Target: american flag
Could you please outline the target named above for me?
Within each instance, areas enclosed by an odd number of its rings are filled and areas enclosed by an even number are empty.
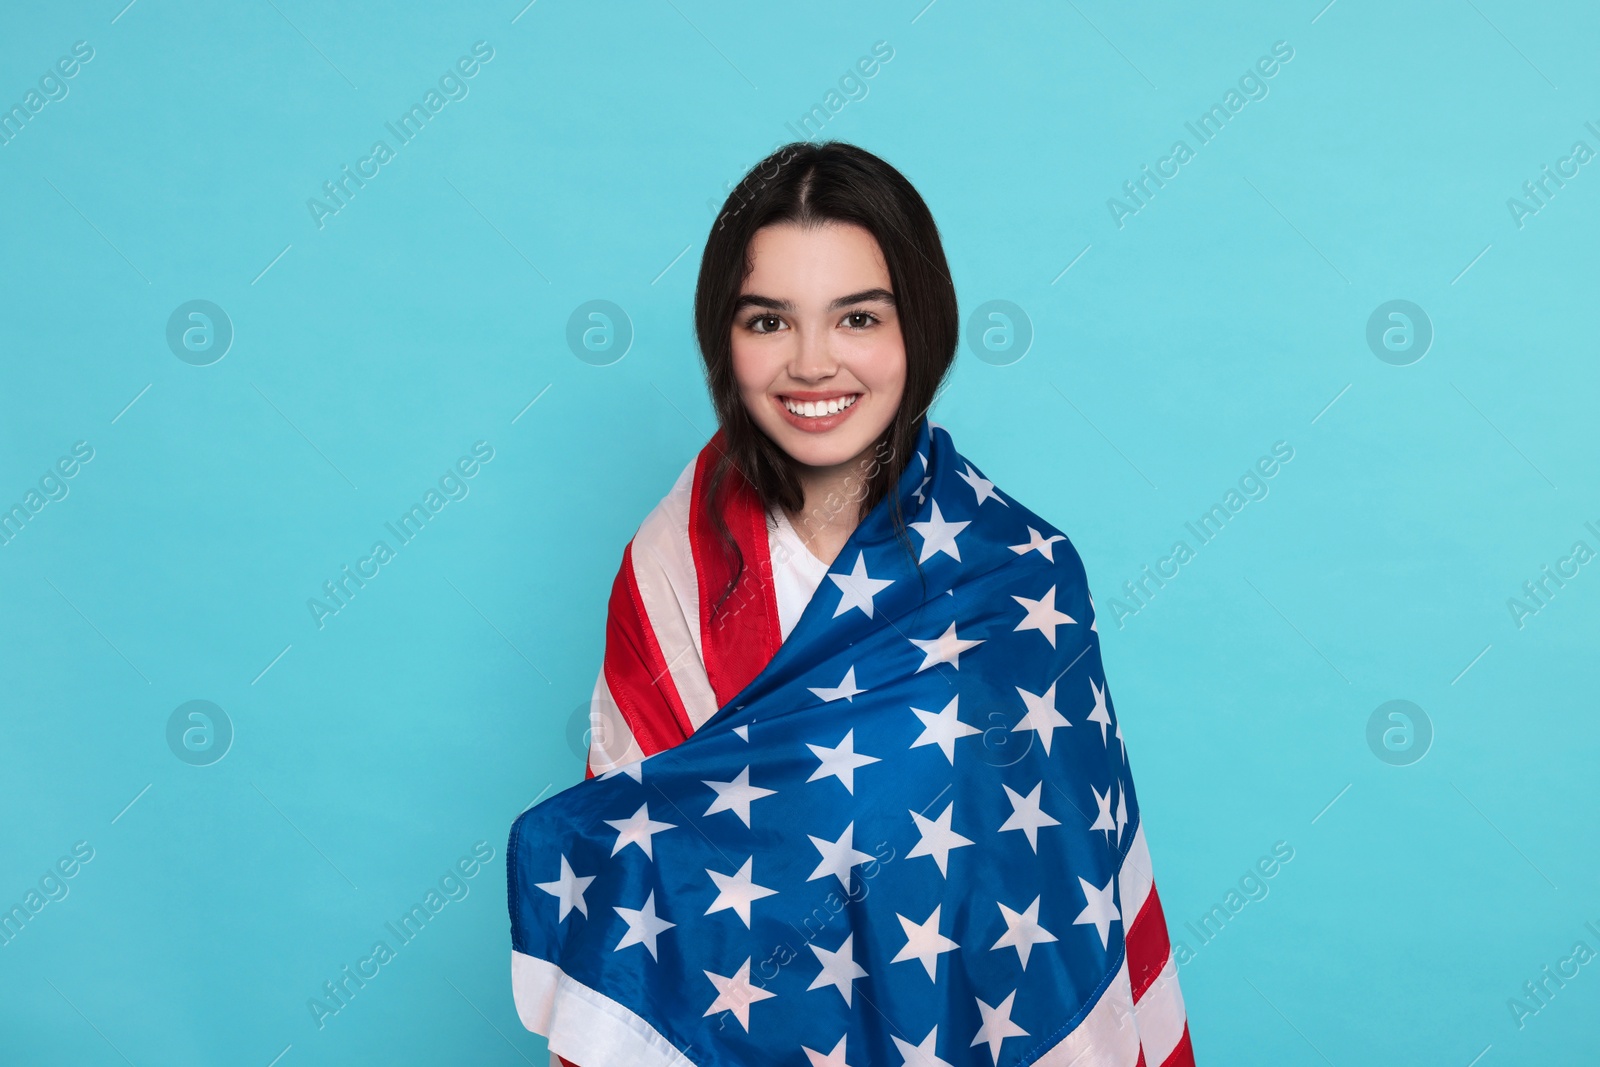
[[[803,1067],[1063,1065],[1137,1067],[1194,1063],[1185,1014],[1119,720],[1104,675],[1085,569],[1070,542],[957,453],[947,429],[924,418],[898,487],[916,566],[896,537],[885,500],[855,530],[786,640],[774,642],[769,606],[758,599],[733,629],[705,630],[685,647],[716,694],[715,713],[664,742],[640,707],[654,698],[682,722],[684,701],[654,625],[662,611],[631,592],[628,554],[612,598],[606,666],[619,708],[648,754],[587,779],[519,815],[507,853],[514,998],[523,1024],[580,1067],[787,1064]],[[720,590],[699,504],[683,518],[699,605]],[[748,529],[749,500],[728,512]],[[612,657],[634,658],[633,684]],[[702,453],[697,483],[716,439]]]

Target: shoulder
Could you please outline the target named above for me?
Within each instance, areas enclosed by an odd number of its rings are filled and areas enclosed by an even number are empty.
[[[640,526],[640,533],[667,524],[676,524],[687,528],[697,465],[700,459],[697,455],[689,460],[667,493],[646,515]]]
[[[635,611],[648,622],[657,642],[669,650],[668,659],[692,646],[697,663],[702,657],[701,613],[699,572],[691,536],[691,499],[695,488],[697,457],[686,465],[669,491],[645,517],[622,554],[615,586],[626,591]]]
[[[664,497],[654,505],[641,522],[630,542],[632,555],[636,563],[659,566],[682,565],[690,556],[688,533],[693,489],[698,456],[688,462]]]
[[[947,428],[930,422],[935,448],[945,450],[940,463],[953,476],[944,482],[945,491],[968,502],[963,517],[988,520],[978,525],[1008,567],[1043,570],[1056,578],[1058,602],[1070,598],[1080,600],[1081,609],[1092,616],[1087,571],[1080,553],[1064,529],[1049,521],[1010,492],[1008,487],[990,479],[980,466],[956,447]]]
[[[636,619],[639,624],[657,626],[678,615],[696,619],[698,594],[695,565],[689,535],[690,499],[693,488],[696,460],[689,461],[670,489],[650,510],[618,553],[609,606],[613,620]]]

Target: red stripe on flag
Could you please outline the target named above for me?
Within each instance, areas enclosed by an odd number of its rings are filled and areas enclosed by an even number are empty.
[[[608,605],[607,626],[603,671],[611,694],[640,747],[642,757],[651,755],[684,741],[693,730],[643,605],[633,567],[632,539],[624,549],[623,562],[616,577]]]
[[[1181,1038],[1173,1050],[1162,1063],[1161,1067],[1195,1067],[1195,1063],[1189,1031],[1186,1024]]]
[[[750,483],[736,466],[729,470],[714,502],[708,498],[710,477],[725,448],[725,436],[721,428],[698,454],[691,493],[688,534],[699,588],[701,643],[706,673],[719,709],[746,687],[766,666],[782,643],[769,550],[766,511]],[[719,510],[740,552],[743,564],[737,584],[714,615],[712,610],[735,574],[735,563],[712,519]]]
[[[1126,950],[1132,995],[1136,1004],[1159,976],[1170,955],[1169,937],[1156,887],[1152,884],[1144,904],[1126,934]]]

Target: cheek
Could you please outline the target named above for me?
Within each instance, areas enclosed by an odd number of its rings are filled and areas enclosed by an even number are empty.
[[[731,362],[735,382],[741,392],[764,391],[767,381],[771,378],[766,366],[768,362],[759,345],[752,345],[736,336],[731,347]]]
[[[746,409],[760,422],[768,417],[777,418],[770,411],[765,396],[781,363],[771,346],[750,343],[747,339],[736,338],[732,344],[731,361],[735,387]]]
[[[906,375],[906,360],[902,338],[898,330],[883,332],[872,338],[858,353],[857,374],[863,383],[876,392],[887,394],[898,394],[903,388]]]

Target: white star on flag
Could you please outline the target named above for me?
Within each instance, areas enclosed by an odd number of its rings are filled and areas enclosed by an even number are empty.
[[[747,958],[733,976],[719,976],[708,970],[702,971],[718,990],[718,995],[702,1016],[707,1017],[722,1011],[731,1011],[748,1034],[749,1028],[749,1008],[754,1002],[775,997],[774,993],[751,984],[749,975],[751,958]]]
[[[853,703],[853,696],[858,695],[868,691],[856,686],[853,664],[847,671],[839,686],[835,687],[808,687],[809,691],[827,703],[841,698]]]
[[[1055,607],[1056,586],[1052,585],[1039,600],[1033,600],[1013,594],[1013,599],[1026,609],[1026,616],[1014,629],[1014,633],[1030,629],[1036,629],[1047,638],[1052,648],[1056,647],[1056,630],[1060,625],[1075,624],[1075,620],[1067,614],[1057,611]]]
[[[925,653],[925,659],[913,673],[919,673],[923,670],[940,663],[950,663],[959,671],[959,654],[984,643],[984,639],[970,640],[960,639],[956,633],[956,623],[952,620],[943,634],[936,638],[927,640],[907,638]]]
[[[624,820],[605,820],[606,824],[618,830],[619,834],[612,851],[611,855],[615,855],[628,844],[635,844],[649,858],[653,860],[652,845],[652,835],[673,828],[677,825],[654,821],[648,816],[648,804],[642,804],[634,815]]]
[[[821,971],[808,987],[808,991],[831,985],[838,989],[848,1007],[852,1001],[852,983],[855,978],[867,976],[867,971],[853,961],[853,932],[846,937],[838,950],[829,951],[814,943],[808,945],[822,965]]]
[[[1036,732],[1048,757],[1054,730],[1059,728],[1070,727],[1070,723],[1055,707],[1055,682],[1042,694],[1033,694],[1019,687],[1015,688],[1028,709],[1021,720],[1013,727],[1011,732],[1032,730]]]
[[[1040,797],[1043,783],[1042,781],[1025,797],[1015,792],[1007,785],[1002,784],[1014,810],[1000,828],[1002,832],[1009,830],[1022,830],[1028,838],[1031,848],[1037,854],[1037,830],[1042,827],[1060,825],[1059,821],[1043,812]]]
[[[1037,551],[1049,561],[1053,563],[1053,556],[1052,547],[1054,542],[1065,540],[1064,536],[1057,534],[1045,539],[1034,527],[1028,526],[1030,540],[1027,544],[1009,546],[1013,552],[1022,555],[1030,551]]]
[[[1087,717],[1086,721],[1098,723],[1101,727],[1103,744],[1108,744],[1106,731],[1110,723],[1109,711],[1104,698],[1105,690],[1095,686],[1093,678],[1089,679],[1095,703],[1093,708]]]
[[[642,785],[642,765],[646,757],[641,757],[615,767],[597,776],[603,779],[608,779],[623,773]]]
[[[939,954],[959,949],[961,945],[939,932],[941,905],[936,905],[930,917],[920,924],[896,912],[908,941],[891,962],[901,962],[915,959],[922,963],[930,980],[936,980],[937,958]]]
[[[996,902],[1008,929],[991,947],[991,951],[1006,947],[1016,948],[1022,968],[1026,969],[1033,945],[1058,941],[1057,937],[1039,925],[1038,916],[1041,898],[1036,896],[1034,900],[1022,913],[1015,912],[1002,903]]]
[[[1113,893],[1116,880],[1113,874],[1103,889],[1097,888],[1079,876],[1079,882],[1086,899],[1086,906],[1074,921],[1074,925],[1083,924],[1093,924],[1098,932],[1103,948],[1107,947],[1110,922],[1121,920],[1120,913],[1113,901]]]
[[[574,907],[587,919],[587,911],[584,894],[590,884],[594,881],[596,876],[576,877],[565,855],[561,855],[560,874],[556,881],[535,884],[538,888],[558,898],[559,906],[558,922],[563,921]]]
[[[845,829],[840,838],[834,842],[811,835],[807,835],[819,852],[821,860],[815,870],[808,876],[807,882],[833,874],[848,893],[851,869],[855,866],[873,859],[871,855],[855,849],[853,845],[853,820]]]
[[[936,743],[953,767],[955,741],[961,737],[980,734],[978,729],[960,721],[957,717],[959,695],[953,697],[940,712],[934,713],[916,708],[910,708],[923,724],[923,731],[909,747],[919,747]]]
[[[754,900],[776,895],[778,891],[753,883],[753,856],[747,859],[736,874],[729,875],[707,868],[706,872],[717,886],[719,893],[704,914],[709,915],[720,910],[733,910],[748,929],[751,924],[751,906]]]
[[[942,875],[947,875],[948,854],[953,849],[974,844],[974,842],[952,830],[953,800],[935,820],[929,820],[916,811],[910,812],[921,835],[920,839],[907,854],[907,858],[922,856],[932,856],[938,865]]]
[[[1108,787],[1107,793],[1102,796],[1091,783],[1091,791],[1095,797],[1098,810],[1095,820],[1090,828],[1091,831],[1100,830],[1105,832],[1108,846],[1110,845],[1110,834],[1117,828],[1112,815],[1111,808],[1112,787]]]
[[[1125,783],[1118,781],[1118,799],[1116,817],[1117,844],[1119,844],[1122,833],[1129,820],[1126,801],[1127,796]]]
[[[615,912],[628,923],[628,928],[613,951],[618,951],[632,944],[643,944],[654,958],[658,959],[656,938],[661,932],[674,927],[674,923],[658,918],[655,909],[652,890],[641,909],[614,907]]]
[[[1009,503],[995,491],[993,482],[985,479],[968,463],[966,472],[957,472],[957,476],[969,484],[975,492],[977,506],[981,506],[987,499],[994,499],[1009,507]]]
[[[831,1052],[824,1054],[816,1051],[806,1046],[801,1046],[809,1060],[810,1067],[850,1067],[845,1058],[847,1035],[841,1037]]]
[[[975,998],[983,1020],[981,1027],[971,1043],[972,1047],[986,1042],[997,1066],[1000,1047],[1005,1038],[1030,1035],[1010,1019],[1015,990],[996,1006],[990,1006],[980,998]]]
[[[897,1036],[890,1035],[903,1060],[901,1067],[953,1067],[950,1063],[936,1055],[936,1048],[938,1028],[936,1024],[919,1044],[913,1045]]]
[[[750,769],[747,765],[731,782],[702,780],[704,784],[718,793],[705,813],[708,816],[719,812],[732,811],[747,827],[751,826],[750,804],[756,799],[775,794],[776,790],[751,786],[749,782]]]
[[[833,748],[811,744],[806,745],[820,761],[820,765],[806,781],[810,782],[829,776],[837,777],[851,795],[853,795],[853,776],[856,769],[873,763],[880,762],[880,758],[855,753],[852,728],[848,731],[839,745]]]
[[[955,537],[969,525],[971,521],[948,522],[943,517],[937,501],[931,503],[932,516],[930,520],[909,523],[910,528],[915,529],[924,538],[919,563],[925,562],[937,553],[943,552],[959,562],[960,556]]]
[[[866,571],[863,552],[859,552],[852,571],[848,574],[829,573],[828,577],[841,589],[841,599],[833,614],[835,618],[853,607],[859,609],[869,618],[873,617],[873,599],[877,593],[893,584],[893,580],[871,578]]]

